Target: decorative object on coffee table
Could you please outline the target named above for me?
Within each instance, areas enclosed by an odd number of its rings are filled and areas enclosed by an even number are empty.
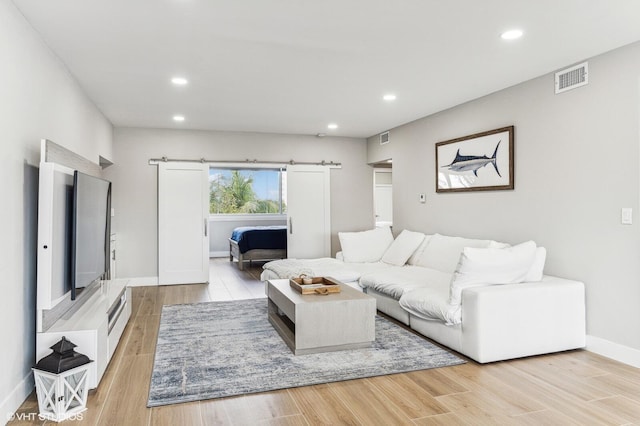
[[[292,288],[302,294],[318,294],[325,295],[331,293],[339,293],[341,290],[340,282],[332,278],[326,277],[311,277],[303,274],[299,277],[290,279],[289,283]]]

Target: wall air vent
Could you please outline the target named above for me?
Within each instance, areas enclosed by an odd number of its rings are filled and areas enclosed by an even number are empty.
[[[389,143],[389,131],[385,132],[380,134],[380,145],[383,145]]]
[[[588,62],[579,64],[555,73],[555,93],[558,94],[588,84]]]

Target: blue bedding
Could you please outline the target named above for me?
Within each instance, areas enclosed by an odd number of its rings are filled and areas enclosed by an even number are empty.
[[[232,233],[231,239],[237,242],[241,253],[254,249],[287,249],[287,226],[251,226],[249,227],[239,227],[234,229]]]

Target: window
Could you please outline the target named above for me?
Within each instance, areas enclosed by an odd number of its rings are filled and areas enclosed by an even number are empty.
[[[286,214],[286,171],[281,169],[240,169],[210,168],[209,172],[210,192],[210,214]]]

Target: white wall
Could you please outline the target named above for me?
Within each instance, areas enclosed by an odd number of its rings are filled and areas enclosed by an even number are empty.
[[[255,159],[262,161],[286,161],[293,159],[299,162],[332,161],[342,163],[342,168],[331,170],[331,183],[332,247],[334,252],[338,250],[337,232],[344,230],[361,230],[373,227],[372,170],[366,163],[366,141],[362,139],[273,134],[175,130],[118,128],[114,132],[114,143],[115,165],[107,169],[105,176],[113,182],[113,206],[116,212],[111,228],[117,233],[118,257],[118,276],[129,278],[157,277],[157,167],[148,165],[148,159],[163,157],[189,159],[204,158],[217,161]]]
[[[589,85],[558,95],[554,95],[554,75],[550,74],[391,130],[389,145],[380,146],[376,136],[368,139],[369,163],[393,157],[394,230],[410,229],[473,237],[484,237],[516,243],[531,239],[548,248],[547,273],[584,281],[587,291],[587,331],[589,335],[625,347],[640,366],[640,234],[639,198],[640,42],[589,60]],[[434,143],[515,124],[515,191],[436,194],[435,189]],[[633,207],[634,225],[620,225],[621,207]],[[418,203],[419,192],[428,194],[426,204]]]
[[[97,163],[99,155],[111,159],[112,127],[86,96],[58,59],[53,55],[9,0],[0,0],[0,80],[2,84],[0,99],[0,151],[3,162],[0,168],[0,198],[2,205],[0,209],[0,221],[3,225],[0,240],[0,275],[2,282],[0,340],[5,343],[5,349],[0,352],[0,418],[4,419],[20,405],[33,388],[30,368],[35,361],[35,316],[37,217],[37,194],[40,139],[47,138]]]

